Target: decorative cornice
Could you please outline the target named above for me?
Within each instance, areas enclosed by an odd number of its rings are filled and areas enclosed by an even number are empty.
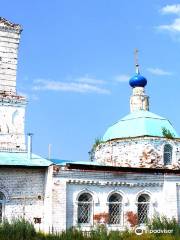
[[[0,94],[0,105],[8,105],[15,104],[26,105],[27,103],[27,102],[26,98],[22,96],[18,96],[14,95],[15,96],[11,95],[4,95]]]
[[[68,184],[85,185],[83,184],[87,185],[104,186],[112,186],[135,187],[162,187],[163,185],[163,183],[157,183],[159,182],[151,183],[153,182],[141,183],[130,183],[126,182],[106,181],[107,182],[103,181],[98,181],[82,180],[73,180],[75,179],[71,180],[71,179],[67,181]]]
[[[165,137],[155,136],[144,135],[142,136],[127,137],[121,138],[113,138],[115,139],[108,140],[102,143],[102,145],[108,143],[112,144],[114,142],[121,141],[119,142],[129,141],[140,140],[138,141],[147,140],[159,140],[174,141],[180,142],[180,138],[174,138],[170,139]],[[100,143],[99,147],[101,145]]]
[[[13,23],[9,21],[2,17],[0,17],[0,30],[2,30],[10,32],[14,32],[21,33],[22,29],[23,30],[21,25]]]

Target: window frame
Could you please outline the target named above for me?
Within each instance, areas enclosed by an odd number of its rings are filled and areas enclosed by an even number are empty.
[[[145,225],[146,223],[145,221],[141,222],[140,223],[139,216],[139,207],[141,204],[144,208],[145,205],[147,205],[147,214],[146,218],[145,216],[147,223],[150,218],[150,208],[151,198],[149,194],[145,193],[141,193],[137,198],[137,203],[136,201],[137,209],[137,213],[138,225]],[[142,197],[146,198],[146,200],[144,201],[139,201],[139,198]]]
[[[171,144],[167,143],[165,145],[164,143],[163,150],[163,160],[164,166],[171,165],[172,163],[173,150],[173,146]],[[168,150],[164,149],[168,147],[169,149]],[[169,157],[167,156],[169,153],[170,156]]]
[[[107,225],[110,226],[123,226],[123,211],[124,213],[123,204],[123,198],[122,194],[121,194],[118,192],[114,192],[109,195],[107,203],[108,207],[108,211],[109,219]],[[119,205],[120,209],[119,223],[114,223],[110,222],[110,205]],[[114,195],[118,195],[120,199],[119,201],[110,201],[110,198]]]
[[[93,204],[94,206],[93,201],[93,195],[91,193],[87,192],[83,192],[78,196],[77,203],[77,225],[84,226],[89,226],[93,225]],[[86,204],[90,205],[89,208],[90,213],[88,217],[89,219],[89,221],[87,222],[79,222],[79,208],[81,204]],[[90,201],[79,201],[80,197],[84,196],[82,195],[89,195],[91,199]]]

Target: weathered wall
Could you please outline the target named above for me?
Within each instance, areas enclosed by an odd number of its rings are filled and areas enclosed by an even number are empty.
[[[123,217],[121,226],[109,226],[110,229],[120,229],[127,225],[128,225],[125,213],[129,211],[137,212],[137,199],[140,193],[148,193],[150,196],[150,209],[149,216],[152,217],[155,213],[164,214],[168,217],[176,217],[180,211],[177,207],[178,202],[176,189],[177,185],[180,180],[180,176],[157,174],[129,173],[115,172],[117,173],[109,172],[87,171],[70,170],[66,171],[59,170],[61,171],[54,173],[53,202],[53,226],[55,231],[61,231],[72,226],[78,226],[77,221],[77,199],[80,193],[85,192],[90,192],[93,196],[93,214],[106,213],[108,212],[108,197],[113,191],[118,192],[123,196]],[[84,229],[89,230],[95,222],[92,220],[90,226],[85,226]]]
[[[164,145],[168,143],[172,145],[173,149],[172,163],[171,168],[179,168],[180,152],[180,142],[177,140],[173,140],[165,138],[147,137],[137,137],[139,138],[130,139],[114,140],[104,143],[100,144],[96,149],[94,155],[94,160],[102,164],[115,166],[134,167],[141,167],[162,168],[164,165],[163,155]]]
[[[6,198],[5,204],[4,215],[7,219],[11,219],[14,217],[24,217],[29,220],[34,222],[34,218],[42,218],[42,224],[37,224],[36,227],[44,230],[44,210],[45,212],[44,205],[45,175],[46,169],[14,168],[4,168],[0,167],[0,191],[3,192]]]
[[[16,25],[11,23],[6,20],[1,18],[0,21],[0,91],[10,92],[10,93],[15,95],[16,93],[16,71],[17,67],[18,51],[20,36],[21,29],[19,25]]]
[[[12,23],[3,18],[0,18],[0,149],[7,151],[21,151],[25,150],[24,122],[25,114],[26,101],[25,97],[19,96],[16,93],[16,77],[17,71],[18,51],[20,36],[22,29],[20,25]]]
[[[16,99],[12,99],[11,97],[7,98],[9,97],[0,96],[0,149],[3,150],[13,150],[17,151],[19,150],[21,151],[26,149],[25,144],[24,124],[25,122],[25,110],[26,102],[24,98]]]
[[[133,89],[133,93],[131,97],[130,98],[130,111],[133,112],[139,110],[143,110],[148,111],[149,109],[149,98],[145,93],[145,89],[142,87],[136,87],[134,88]]]

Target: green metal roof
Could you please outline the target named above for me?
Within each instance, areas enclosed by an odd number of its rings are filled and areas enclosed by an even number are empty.
[[[52,163],[52,162],[46,159],[34,154],[32,154],[32,158],[30,159],[28,159],[27,154],[27,152],[0,152],[0,166],[18,166],[35,167],[47,167],[51,165]]]
[[[165,128],[171,132],[175,138],[179,138],[179,136],[169,121],[169,120],[166,119],[148,111],[140,110],[141,111],[136,111],[131,113],[123,118],[119,121],[107,129],[107,130],[104,135],[102,140],[105,141],[118,138],[125,138],[141,136],[154,136],[163,137],[162,129]]]

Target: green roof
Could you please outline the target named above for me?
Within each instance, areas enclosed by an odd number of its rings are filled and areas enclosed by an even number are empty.
[[[164,137],[162,131],[163,127],[170,131],[175,138],[179,138],[179,136],[171,124],[167,119],[157,115],[148,111],[140,110],[141,111],[136,111],[131,113],[123,118],[119,121],[107,129],[107,130],[104,135],[102,140],[105,141],[118,138],[126,138],[142,136],[153,136]]]
[[[0,152],[0,166],[18,166],[35,167],[47,167],[51,165],[52,163],[52,162],[48,160],[37,155],[33,154],[32,155],[31,159],[28,159],[27,152]]]

